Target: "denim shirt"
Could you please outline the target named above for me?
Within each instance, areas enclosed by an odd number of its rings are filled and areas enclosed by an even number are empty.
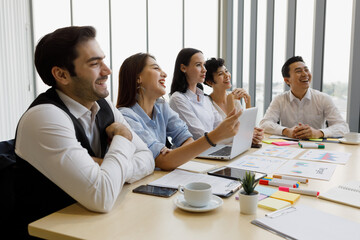
[[[160,150],[165,146],[167,137],[170,137],[172,143],[175,147],[179,147],[183,142],[192,137],[185,122],[180,119],[178,114],[171,109],[168,104],[162,99],[158,99],[154,106],[152,119],[145,113],[138,103],[131,107],[130,108],[124,107],[119,108],[128,123],[137,134],[147,145],[152,152],[155,159],[160,154]]]

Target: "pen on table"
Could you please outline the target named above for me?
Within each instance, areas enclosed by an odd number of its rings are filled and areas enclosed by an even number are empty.
[[[302,183],[308,183],[308,179],[300,177],[287,176],[277,175],[273,175],[273,178],[283,179],[292,180]]]
[[[313,196],[317,197],[319,194],[319,192],[314,190],[301,189],[295,188],[291,188],[283,186],[279,186],[279,190],[281,191],[295,193],[307,195]]]
[[[293,180],[283,179],[275,178],[265,177],[261,179],[267,180],[278,183],[283,184],[292,185],[296,185],[296,187],[299,187],[300,183],[300,182]]]
[[[270,180],[260,179],[259,182],[259,184],[263,185],[278,186],[276,187],[283,186],[294,188],[297,188],[296,184],[287,184],[276,182],[274,182]]]

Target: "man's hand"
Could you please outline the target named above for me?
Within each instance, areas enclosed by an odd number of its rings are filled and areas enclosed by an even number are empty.
[[[324,136],[322,131],[315,129],[306,124],[299,123],[299,125],[294,128],[293,133],[293,137],[296,138],[302,139],[317,138],[321,138]]]
[[[260,128],[255,127],[254,129],[252,141],[253,144],[260,144],[262,141],[264,137],[264,130]]]
[[[118,122],[114,122],[106,128],[106,132],[108,136],[108,137],[111,141],[112,139],[115,135],[119,135],[124,137],[128,139],[130,141],[132,141],[132,134],[130,130],[123,124]]]
[[[296,126],[295,126],[291,128],[287,128],[283,129],[282,134],[282,135],[292,138],[296,138],[293,136],[293,132]]]

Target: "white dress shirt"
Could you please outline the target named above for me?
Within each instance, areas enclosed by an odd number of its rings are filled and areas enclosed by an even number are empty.
[[[307,124],[315,129],[318,129],[322,131],[325,137],[340,137],[349,131],[348,125],[341,116],[338,110],[334,104],[330,96],[326,94],[310,88],[309,89],[301,101],[293,95],[291,91],[287,91],[276,97],[271,103],[260,123],[260,127],[270,134],[282,135],[283,129],[292,127],[298,125],[298,123]],[[329,124],[326,128],[325,120]]]
[[[170,106],[174,111],[178,113],[180,118],[185,121],[187,125],[190,132],[195,140],[203,136],[205,132],[210,132],[219,125],[222,120],[221,117],[217,111],[213,106],[210,99],[206,97],[201,89],[197,88],[195,93],[188,89],[185,93],[177,92],[173,93],[170,99]]]
[[[28,110],[22,117],[18,125],[16,146],[15,150],[16,154],[28,162],[87,209],[100,212],[108,212],[112,207],[125,182],[134,182],[152,173],[154,169],[154,160],[151,152],[143,141],[132,131],[133,138],[131,142],[127,139],[118,135],[114,137],[100,167],[77,140],[73,123],[69,115],[59,108],[52,104],[40,104]],[[96,125],[91,119],[95,119],[94,113],[99,110],[99,106],[95,106],[91,111],[60,92],[59,96],[73,115],[78,118],[87,133],[91,145],[98,144],[98,140],[90,140],[99,138],[99,132],[91,133]],[[122,115],[112,104],[108,102],[113,112],[115,122],[121,122],[131,129]]]

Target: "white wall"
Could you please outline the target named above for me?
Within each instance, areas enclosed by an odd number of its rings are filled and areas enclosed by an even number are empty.
[[[7,140],[15,137],[15,132],[18,120],[34,98],[34,81],[32,64],[33,64],[31,36],[30,8],[28,0],[0,0],[0,63],[0,141]]]

